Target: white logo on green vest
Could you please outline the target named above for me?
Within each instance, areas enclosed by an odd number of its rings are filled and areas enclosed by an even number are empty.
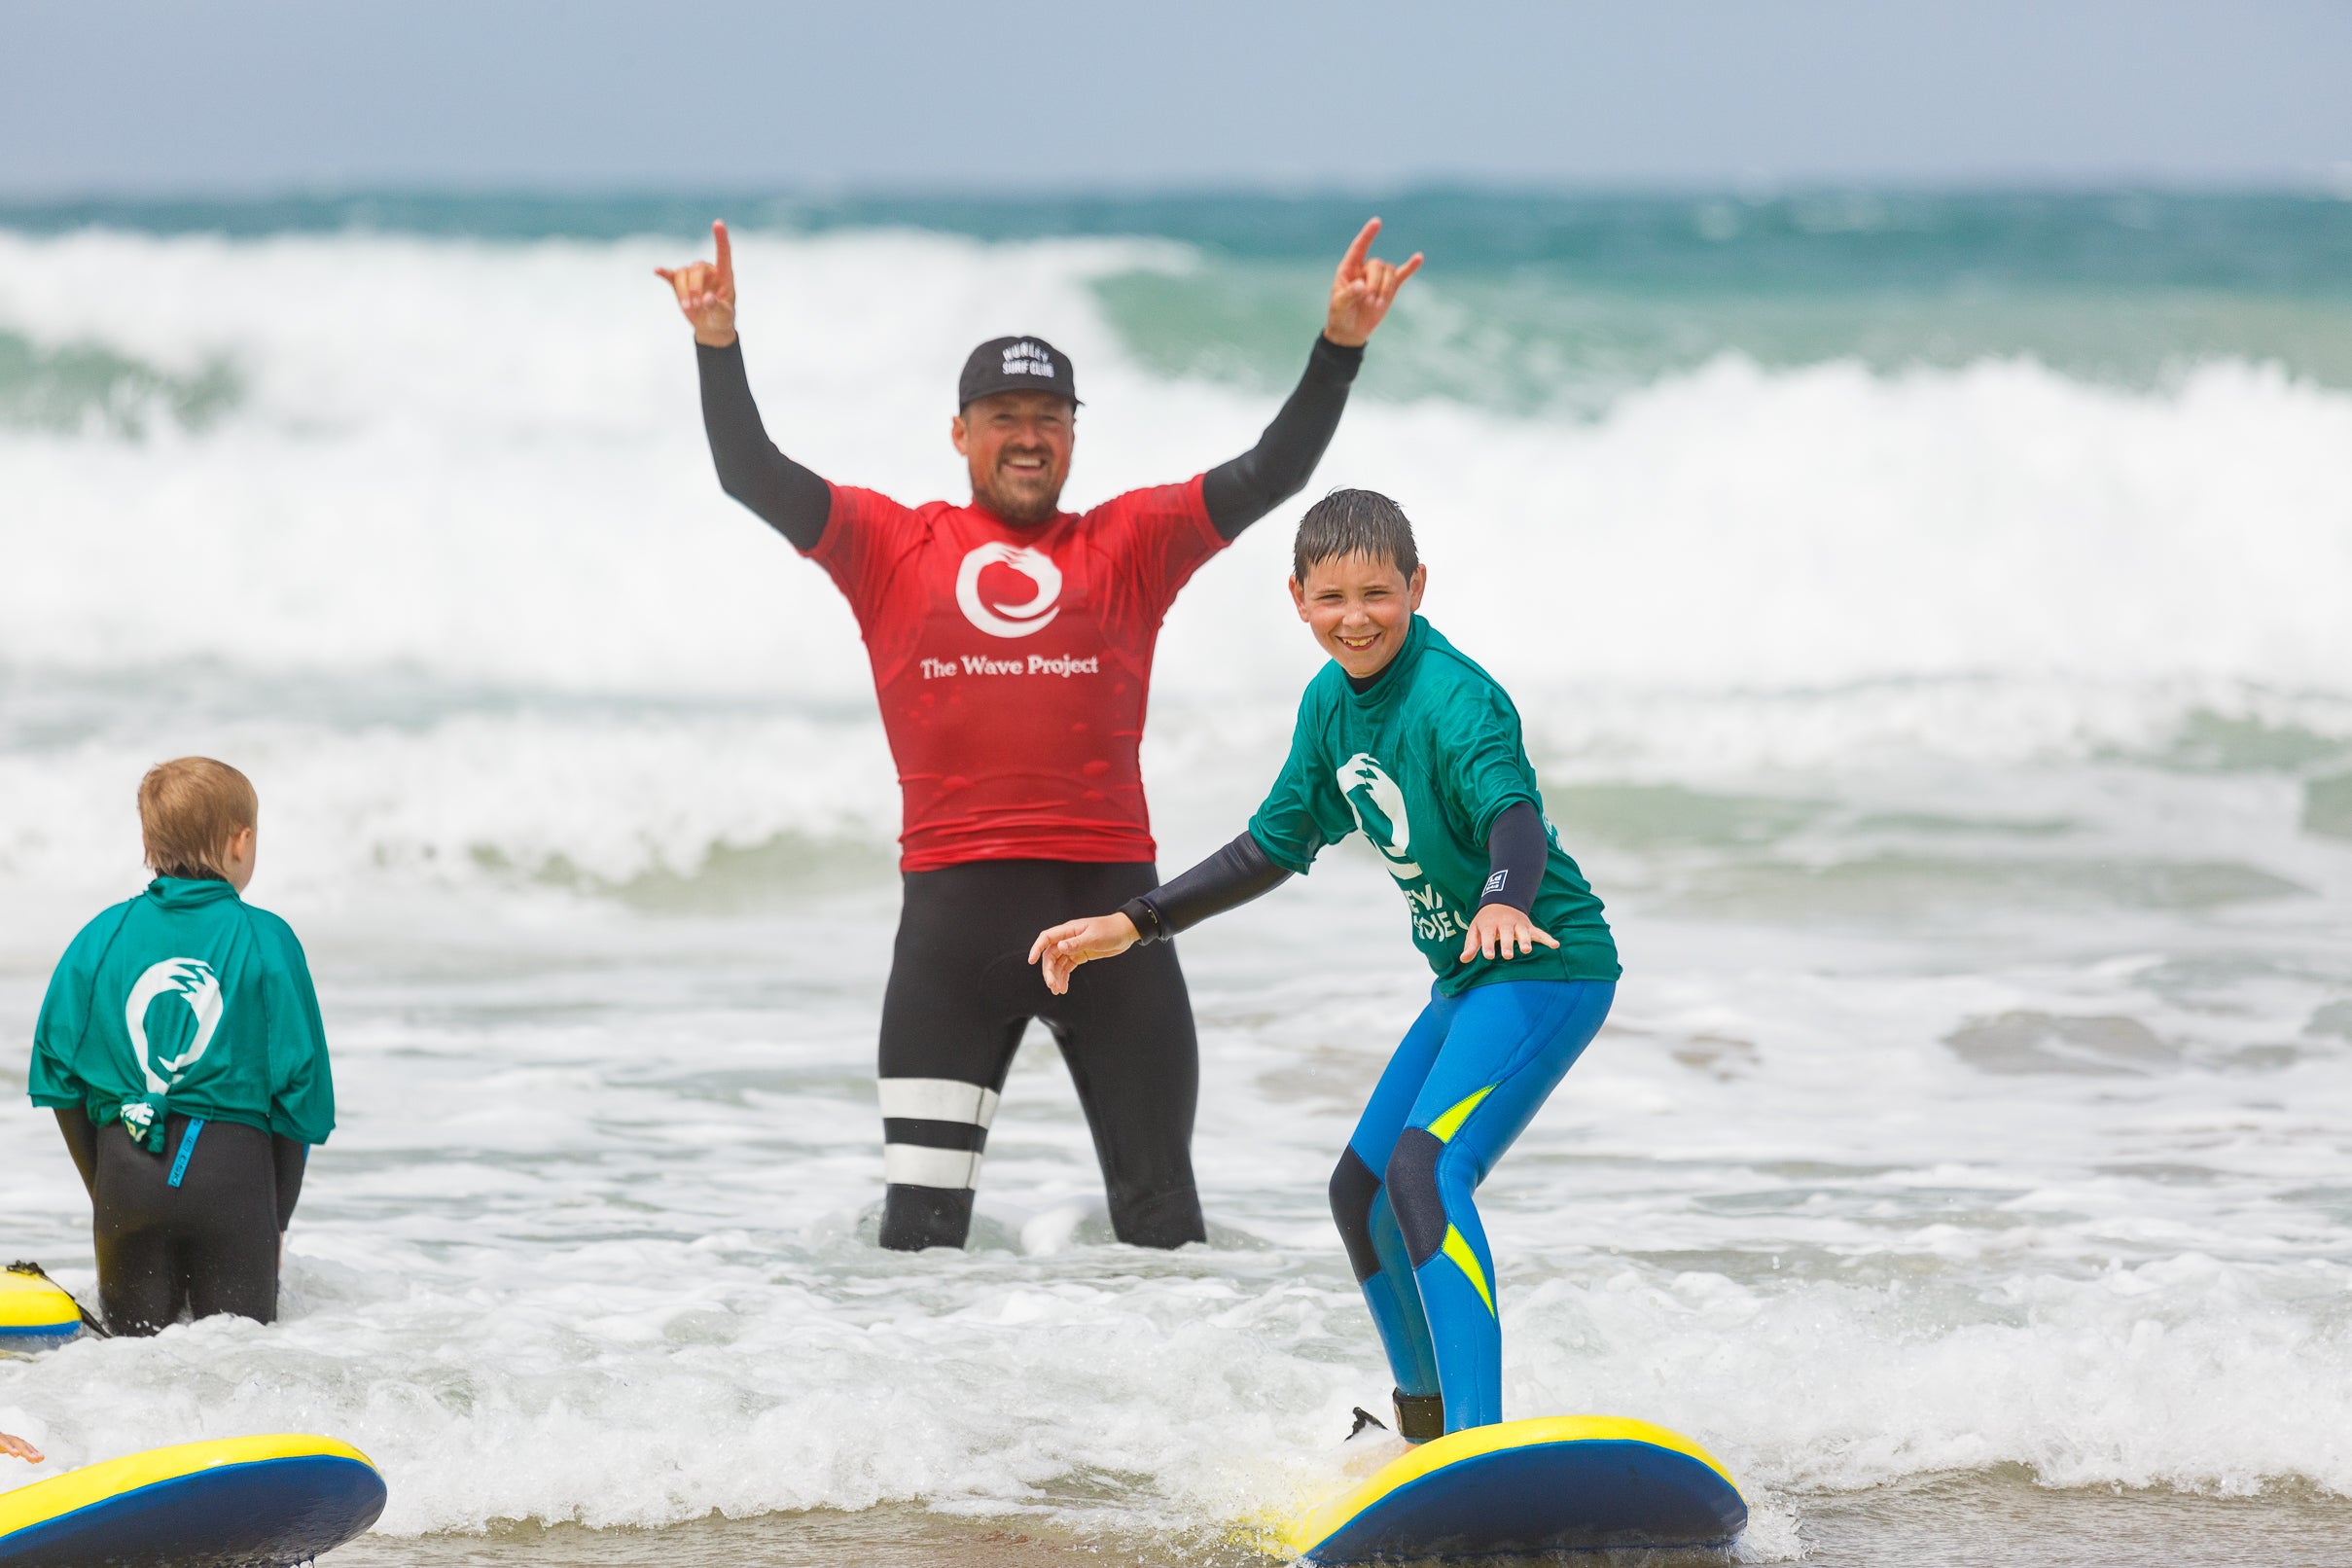
[[[217,975],[205,961],[190,958],[171,958],[148,967],[133,986],[125,1003],[125,1016],[129,1038],[150,1092],[162,1093],[171,1087],[160,1074],[170,1072],[173,1083],[206,1051],[221,1019],[224,1004]],[[191,1044],[176,1057],[152,1060],[146,1028],[148,1005],[166,992],[178,994],[194,1013],[196,1032]]]
[[[1366,838],[1380,855],[1391,874],[1402,882],[1423,876],[1422,867],[1409,858],[1410,827],[1402,791],[1375,759],[1360,751],[1337,768],[1335,779]]]

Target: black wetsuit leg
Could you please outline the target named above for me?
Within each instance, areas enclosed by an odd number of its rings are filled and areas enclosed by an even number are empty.
[[[1087,1118],[1104,1178],[1112,1227],[1121,1241],[1164,1249],[1205,1239],[1204,1224],[1189,1156],[1198,1093],[1198,1052],[1189,995],[1173,945],[1163,943],[1133,948],[1115,962],[1088,966],[1072,977],[1068,996],[1052,999],[1033,967],[1028,972],[1047,1004],[1045,1021],[1054,1033]],[[1157,882],[1150,867],[1144,867],[1144,882]]]
[[[1106,911],[1157,884],[1150,863],[1104,865],[1045,861],[999,861],[908,873],[892,973],[884,997],[879,1058],[887,1182],[881,1244],[898,1250],[965,1243],[974,1193],[997,1098],[1028,1020],[1044,1020],[1059,1042],[1097,1147],[1115,1233],[1134,1245],[1172,1246],[1205,1237],[1188,1149],[1197,1094],[1197,1049],[1186,988],[1172,947],[1158,944],[1079,977],[1068,997],[1052,997],[1026,957],[1037,931],[1069,918]]]
[[[980,867],[905,874],[902,912],[881,1014],[878,1071],[885,1149],[886,1194],[880,1244],[897,1251],[965,1244],[980,1162],[1002,1086],[1028,1019],[988,1004],[990,963],[1003,957],[1010,923],[977,908]]]
[[[112,1333],[130,1336],[153,1335],[175,1321],[184,1305],[197,1318],[229,1311],[268,1323],[275,1318],[278,1276],[277,1185],[270,1135],[234,1123],[205,1122],[176,1190],[168,1185],[169,1171],[187,1135],[188,1117],[170,1116],[163,1154],[151,1154],[136,1144],[118,1123],[99,1129],[93,1199],[93,1229],[103,1314]]]

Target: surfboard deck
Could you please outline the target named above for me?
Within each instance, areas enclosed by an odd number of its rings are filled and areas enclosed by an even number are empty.
[[[1284,1546],[1306,1562],[1328,1565],[1616,1548],[1700,1548],[1727,1545],[1746,1527],[1747,1507],[1728,1472],[1699,1445],[1662,1427],[1627,1418],[1583,1415],[1515,1421],[1454,1433],[1410,1449],[1354,1487],[1315,1505],[1287,1531]]]
[[[331,1438],[291,1434],[199,1442],[129,1454],[0,1493],[0,1565],[10,1568],[50,1568],[103,1563],[128,1568],[169,1564],[177,1568],[275,1568],[303,1563],[365,1531],[380,1514],[388,1497],[381,1477],[361,1451]]]

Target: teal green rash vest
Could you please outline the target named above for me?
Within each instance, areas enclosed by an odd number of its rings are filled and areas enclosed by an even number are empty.
[[[335,1125],[334,1092],[323,1024],[303,948],[285,920],[244,903],[226,881],[158,876],[140,896],[105,910],[81,931],[54,971],[38,1019],[29,1076],[30,1097],[37,1106],[82,1108],[97,1124],[123,1120],[135,1138],[160,1151],[164,1116],[170,1113],[245,1124],[313,1145],[325,1142]]]
[[[1531,919],[1562,944],[1510,960],[1458,956],[1488,874],[1487,839],[1494,819],[1519,800],[1543,808],[1536,776],[1523,749],[1520,719],[1506,692],[1416,614],[1402,650],[1370,692],[1355,693],[1336,660],[1319,671],[1302,695],[1289,758],[1248,830],[1274,864],[1304,875],[1321,848],[1360,830],[1396,880],[1411,915],[1413,937],[1447,997],[1495,980],[1616,980],[1621,972],[1601,904],[1545,818],[1550,851]]]

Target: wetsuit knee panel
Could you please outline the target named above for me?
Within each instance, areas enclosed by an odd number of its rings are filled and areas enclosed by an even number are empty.
[[[1387,1165],[1386,1182],[1390,1199],[1412,1265],[1416,1269],[1442,1249],[1448,1224],[1439,1181],[1439,1165],[1446,1145],[1425,1128],[1408,1128],[1400,1135]]]
[[[1332,1175],[1329,1189],[1331,1208],[1358,1282],[1371,1279],[1381,1267],[1372,1235],[1371,1211],[1380,1190],[1380,1179],[1351,1146],[1345,1149]]]

